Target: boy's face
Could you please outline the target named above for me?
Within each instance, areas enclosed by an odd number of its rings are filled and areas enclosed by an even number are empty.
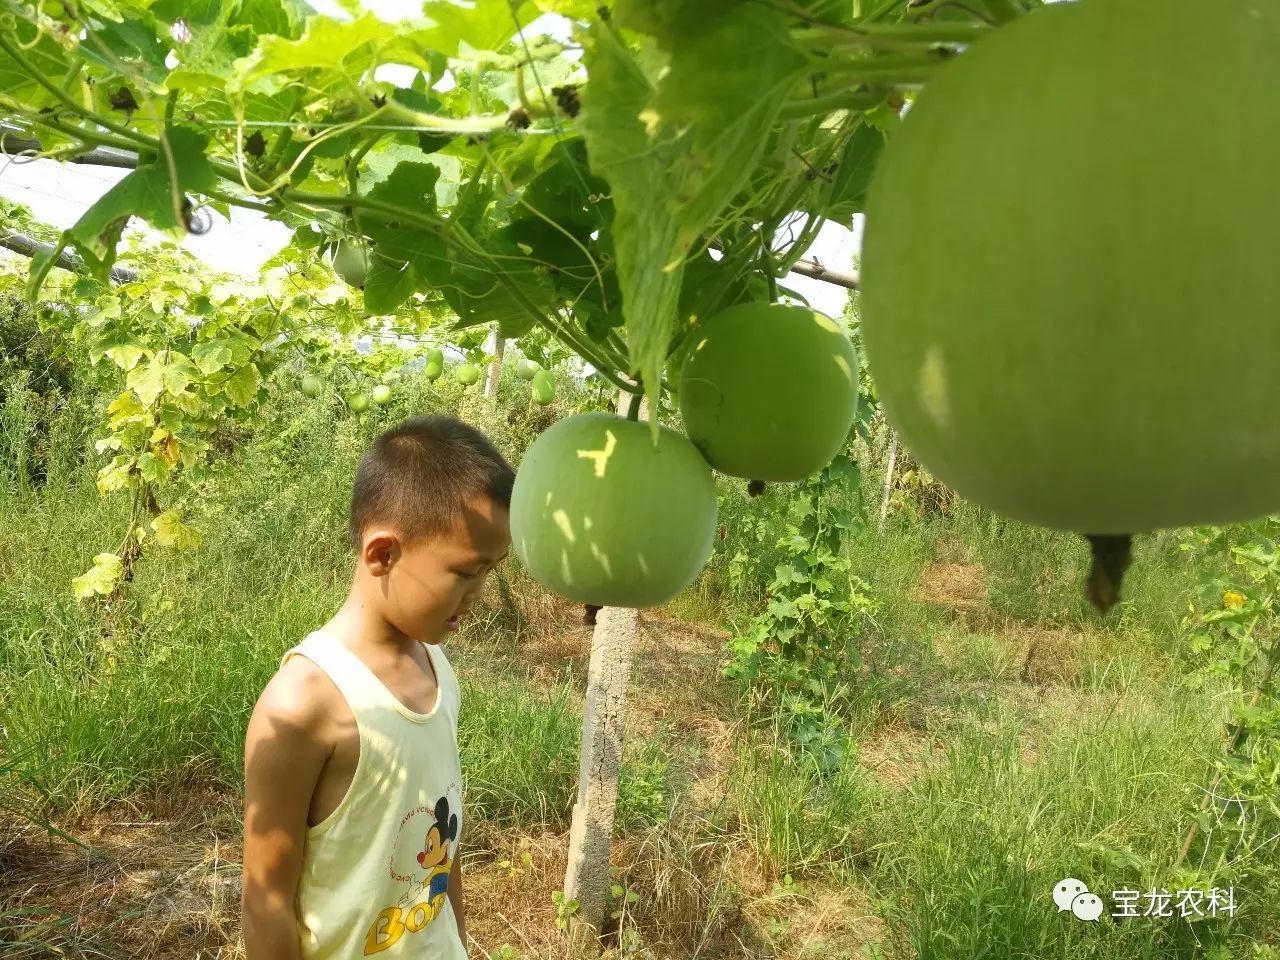
[[[489,571],[508,554],[511,544],[508,511],[482,494],[470,500],[449,530],[406,549],[393,534],[374,528],[365,540],[364,561],[377,579],[385,619],[405,635],[426,643],[439,643],[447,633],[458,628],[460,618],[469,611],[484,587]]]

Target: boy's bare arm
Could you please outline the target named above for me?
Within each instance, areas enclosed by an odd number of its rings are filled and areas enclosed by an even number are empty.
[[[461,849],[459,843],[451,869],[446,894],[454,913],[461,941],[465,949],[469,952],[465,912],[463,901],[461,861]]]
[[[323,725],[322,694],[312,672],[293,658],[268,684],[253,711],[246,734],[242,906],[242,929],[246,960],[301,960],[295,898],[300,875],[308,813],[314,789],[330,750],[322,738]]]

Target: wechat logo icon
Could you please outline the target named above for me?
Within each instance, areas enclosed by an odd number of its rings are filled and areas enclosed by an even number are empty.
[[[1077,879],[1068,877],[1058,883],[1053,889],[1053,899],[1060,912],[1069,911],[1079,920],[1089,922],[1098,920],[1104,910],[1101,898],[1089,892],[1087,886]]]

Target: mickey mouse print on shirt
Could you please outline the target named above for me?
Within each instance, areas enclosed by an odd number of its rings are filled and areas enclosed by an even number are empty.
[[[393,877],[411,883],[404,900],[417,900],[411,906],[396,905],[384,908],[374,920],[366,938],[363,954],[369,956],[391,948],[407,934],[419,933],[429,927],[446,903],[449,877],[458,835],[458,815],[452,812],[448,797],[439,797],[431,814],[431,821],[420,836],[420,845],[414,857],[417,867],[416,875],[398,873],[394,853],[390,867]],[[401,838],[414,821],[422,823],[424,810],[420,808],[407,814],[401,823]]]

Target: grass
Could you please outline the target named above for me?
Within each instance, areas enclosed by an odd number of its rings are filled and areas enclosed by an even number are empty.
[[[1057,914],[1048,894],[1068,874],[1101,889],[1173,884],[1172,864],[1223,735],[1220,702],[1182,679],[1180,620],[1213,559],[1180,554],[1159,538],[1142,538],[1120,608],[1101,621],[1081,598],[1088,553],[1078,538],[1001,521],[960,502],[946,515],[900,516],[851,534],[845,547],[854,572],[871,584],[878,610],[859,638],[863,663],[849,670],[840,716],[847,747],[842,765],[826,776],[789,744],[777,717],[756,717],[717,672],[724,635],[753,615],[777,555],[770,519],[788,495],[779,487],[754,500],[728,481],[721,486],[723,536],[703,578],[667,609],[645,614],[652,634],[637,661],[616,828],[618,882],[633,892],[614,948],[618,955],[939,958],[1265,957],[1280,935],[1276,864],[1237,864],[1244,911],[1233,921],[1078,924]],[[239,775],[247,713],[284,652],[332,614],[348,587],[351,560],[342,539],[350,475],[379,422],[337,417],[325,402],[285,410],[192,489],[183,507],[205,538],[194,553],[148,552],[129,593],[129,632],[106,633],[89,606],[75,603],[69,584],[99,551],[114,548],[127,519],[120,503],[92,488],[92,471],[29,491],[0,486],[0,805],[13,828],[0,845],[0,903],[0,948],[24,938],[21,956],[163,956],[153,890],[137,876],[202,877],[200,890],[235,868]],[[548,599],[512,564],[450,652],[464,685],[460,736],[470,822],[476,829],[467,864],[475,934],[488,955],[562,956],[549,893],[559,887],[576,782],[589,630],[576,621],[580,611]],[[46,818],[118,854],[87,886],[122,890],[118,912],[79,916],[63,908],[82,852],[41,832]],[[537,428],[525,415],[423,387],[381,421],[430,405],[460,410],[490,430],[513,458]],[[236,956],[234,895],[221,894],[223,907],[185,905],[165,923],[228,957]],[[204,806],[218,812],[204,839],[169,855],[164,829],[123,848],[129,822],[167,816],[180,826]]]

